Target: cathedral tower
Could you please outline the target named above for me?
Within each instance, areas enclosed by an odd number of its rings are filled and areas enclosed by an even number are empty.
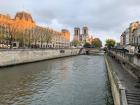
[[[82,29],[82,33],[84,36],[88,36],[88,27],[83,27]]]
[[[79,27],[75,27],[74,30],[74,40],[79,40],[80,32],[80,28]]]

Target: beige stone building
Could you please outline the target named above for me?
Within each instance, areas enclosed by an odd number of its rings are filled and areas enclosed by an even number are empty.
[[[59,32],[50,28],[46,27],[38,26],[34,21],[31,15],[31,14],[28,13],[23,11],[24,12],[20,12],[16,13],[15,17],[13,18],[12,18],[8,15],[4,15],[0,14],[0,44],[5,45],[10,45],[10,47],[13,47],[14,44],[16,47],[17,48],[22,47],[27,48],[25,47],[36,48],[68,48],[70,45],[70,32],[66,29],[61,29],[63,30]],[[19,44],[18,45],[18,46],[15,45]]]
[[[131,52],[134,52],[138,50],[139,48],[140,50],[140,24],[137,20],[136,22],[132,22],[129,26],[122,34],[120,37],[121,41],[120,39],[120,44],[121,44],[123,48],[125,48]]]
[[[72,40],[77,40],[82,44],[80,45],[84,45],[84,43],[89,42],[87,43],[91,43],[93,39],[92,35],[89,35],[89,31],[88,27],[84,26],[81,31],[79,27],[75,27],[74,30],[74,39]]]

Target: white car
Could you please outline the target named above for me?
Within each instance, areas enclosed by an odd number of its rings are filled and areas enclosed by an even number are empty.
[[[5,48],[3,49],[10,48],[10,45],[0,44],[0,48]]]

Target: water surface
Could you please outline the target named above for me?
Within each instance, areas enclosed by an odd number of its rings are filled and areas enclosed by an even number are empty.
[[[105,63],[104,58],[103,56],[95,56],[91,55],[87,56],[86,55],[82,55],[80,56],[63,58],[45,61],[36,63],[32,63],[24,65],[14,66],[15,67],[1,68],[0,71],[0,105],[105,105],[106,103],[106,95],[107,91],[106,84],[106,80],[107,80]]]

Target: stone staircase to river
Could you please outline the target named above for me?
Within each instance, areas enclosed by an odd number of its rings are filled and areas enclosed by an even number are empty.
[[[140,92],[128,92],[127,90],[126,95],[128,105],[140,105]]]

